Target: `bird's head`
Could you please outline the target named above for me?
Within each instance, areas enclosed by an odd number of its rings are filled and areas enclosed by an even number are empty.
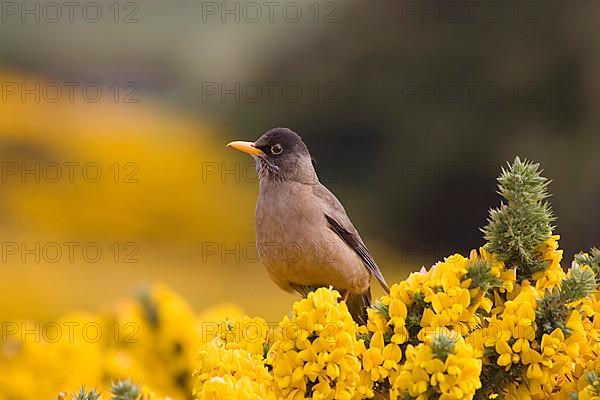
[[[260,180],[290,180],[310,184],[318,181],[316,173],[312,164],[311,157],[307,147],[302,140],[300,136],[291,130],[286,128],[275,128],[268,131],[261,136],[254,142],[250,142],[238,141],[230,142],[227,146],[249,154],[255,159],[257,171]]]

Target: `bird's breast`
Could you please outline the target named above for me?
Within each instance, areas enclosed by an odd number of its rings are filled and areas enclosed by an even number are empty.
[[[288,183],[283,183],[274,188],[270,188],[262,192],[257,202],[255,223],[257,243],[261,254],[267,256],[266,250],[276,246],[274,250],[278,250],[273,261],[282,261],[280,257],[276,256],[280,253],[290,253],[297,247],[304,248],[314,244],[320,244],[323,240],[322,233],[326,228],[326,221],[323,215],[311,194],[309,186],[300,184]]]
[[[291,291],[295,285],[318,286],[332,286],[338,289],[349,289],[356,292],[364,292],[369,285],[369,274],[358,256],[329,227],[319,200],[313,193],[311,186],[292,182],[282,182],[274,186],[262,187],[257,203],[255,221],[257,247],[261,259],[274,282],[284,290]]]

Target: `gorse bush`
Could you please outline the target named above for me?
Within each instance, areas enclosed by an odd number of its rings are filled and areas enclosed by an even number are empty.
[[[168,338],[187,332],[181,346],[187,351],[195,345],[198,351],[193,361],[181,361],[179,371],[194,370],[188,382],[175,372],[170,377],[179,377],[188,396],[197,399],[360,399],[365,398],[424,399],[600,399],[600,302],[597,296],[600,250],[577,254],[567,272],[561,266],[562,252],[558,247],[559,236],[553,233],[553,216],[548,200],[548,181],[537,164],[517,159],[502,172],[499,180],[499,193],[503,199],[499,207],[490,211],[489,220],[483,230],[486,244],[466,256],[455,254],[392,285],[390,294],[377,299],[368,311],[368,323],[364,326],[356,326],[337,290],[319,288],[295,303],[290,314],[273,326],[262,319],[239,315],[214,324],[208,337],[205,330],[201,332],[202,340],[194,339],[193,329],[173,329]],[[125,381],[112,385],[112,400],[158,398],[147,389]],[[164,354],[164,344],[158,339],[136,353],[132,360],[144,359],[146,352]],[[150,372],[134,376],[153,387],[165,388],[157,375]],[[173,308],[171,322],[176,328],[178,318],[194,318]],[[96,399],[97,392],[86,393],[83,389],[74,399]],[[168,355],[160,359],[166,364],[172,361]]]
[[[250,349],[244,340],[224,340],[218,337],[203,347],[195,380],[194,396],[199,399],[220,398],[354,399],[380,397],[395,399],[490,399],[600,398],[598,322],[595,314],[600,305],[595,295],[600,254],[597,250],[578,255],[566,274],[561,267],[562,251],[558,249],[559,236],[553,234],[553,215],[547,199],[549,181],[542,176],[539,165],[517,159],[498,178],[502,204],[491,211],[487,226],[483,230],[487,244],[467,256],[453,255],[425,270],[411,274],[406,280],[392,286],[390,294],[377,300],[368,312],[368,323],[361,328],[354,325],[336,291],[320,288],[294,305],[293,313],[260,339],[261,346]],[[264,320],[230,320],[233,325],[255,324],[260,327]],[[293,325],[293,336],[288,332]]]

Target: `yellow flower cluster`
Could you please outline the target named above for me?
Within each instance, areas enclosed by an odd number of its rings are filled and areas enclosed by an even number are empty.
[[[600,304],[590,290],[596,288],[595,273],[586,265],[575,265],[565,274],[560,265],[562,253],[558,248],[558,236],[550,236],[539,249],[547,268],[528,279],[517,281],[515,268],[508,269],[497,256],[482,248],[466,257],[453,255],[425,270],[411,274],[406,280],[392,286],[389,294],[378,299],[368,311],[368,320],[366,326],[356,327],[335,290],[319,289],[294,305],[292,316],[270,329],[259,319],[231,320],[201,352],[201,374],[197,374],[196,398],[224,398],[236,390],[236,382],[257,398],[316,399],[342,398],[441,399],[503,398],[510,399],[600,399],[600,340]],[[241,364],[234,356],[230,361],[237,366],[222,370],[216,359],[227,359],[222,352],[242,349],[246,362]],[[248,322],[263,331],[263,335],[251,335],[258,340],[251,344],[238,331]],[[216,376],[221,378],[221,392],[210,392],[212,397],[205,396]],[[224,332],[238,338],[233,342],[223,339]]]
[[[284,317],[275,333],[275,340],[269,351],[267,358],[272,368],[276,388],[280,396],[289,399],[301,399],[308,397],[319,399],[349,399],[357,397],[357,387],[359,383],[360,362],[358,358],[360,348],[357,339],[357,328],[345,304],[337,302],[340,296],[338,292],[322,288],[308,294],[307,298],[294,303],[292,318]]]
[[[276,327],[270,328],[263,320],[244,318],[224,322],[213,340],[203,345],[199,357],[199,368],[195,374],[195,396],[199,399],[238,398],[274,398],[303,399],[307,397],[318,399],[360,399],[360,351],[364,349],[357,337],[357,328],[344,303],[339,302],[339,293],[328,289],[320,289],[308,294],[307,298],[295,303],[291,317],[285,317]]]
[[[405,365],[411,364],[407,357],[425,357],[431,353],[431,336],[442,337],[440,332],[451,333],[456,337],[457,349],[462,350],[450,358],[451,362],[468,354],[463,361],[464,365],[473,365],[481,362],[471,353],[462,351],[465,336],[481,323],[480,313],[491,311],[493,304],[488,292],[491,287],[503,292],[513,288],[515,277],[514,271],[506,270],[503,264],[484,249],[472,252],[469,258],[456,254],[436,264],[432,268],[411,274],[408,279],[392,286],[389,295],[381,297],[370,311],[367,326],[361,328],[362,334],[371,337],[368,348],[363,356],[363,370],[368,372],[375,388],[389,390],[393,393],[405,392],[413,396],[441,395],[445,393],[473,393],[480,383],[478,379],[479,373],[475,374],[477,382],[463,381],[473,389],[468,392],[457,386],[458,380],[447,379],[441,387],[437,384],[408,388],[406,380],[408,372],[400,363],[403,348],[406,353]],[[427,370],[411,367],[411,373],[424,377],[421,373]]]
[[[515,399],[600,400],[600,297],[597,293],[597,267],[574,262],[568,273],[562,271],[556,236],[551,236],[540,250],[548,268],[520,282],[514,268],[509,269],[497,256],[482,248],[466,257],[456,254],[391,286],[390,294],[373,301],[365,327],[356,325],[336,290],[321,287],[295,303],[291,313],[275,324],[243,315],[231,307],[198,315],[179,297],[160,285],[104,314],[67,314],[59,323],[96,324],[105,334],[97,341],[82,340],[82,332],[75,330],[73,341],[68,335],[57,340],[21,341],[11,338],[1,345],[0,366],[9,368],[0,375],[0,394],[6,399],[52,398],[47,393],[65,392],[81,385],[110,393],[111,382],[127,379],[150,384],[129,396],[116,396],[113,388],[113,400],[168,400],[157,393],[164,393],[181,400],[192,397],[197,400],[240,399],[394,399],[439,400],[496,398]],[[72,396],[77,400],[97,400],[96,396]]]
[[[553,393],[560,383],[564,383],[567,378],[572,377],[572,360],[579,355],[580,341],[585,338],[579,314],[572,312],[565,325],[570,334],[567,339],[562,329],[556,328],[550,334],[544,333],[539,341],[535,338],[539,335],[536,323],[536,305],[539,295],[533,287],[524,284],[520,289],[519,294],[512,300],[506,302],[503,314],[492,316],[487,322],[487,328],[474,332],[471,338],[475,343],[482,343],[485,349],[496,353],[495,363],[506,371],[513,369],[522,372],[521,381],[512,382],[508,391],[516,398],[521,398],[517,390],[524,382],[527,388],[529,398],[546,398]]]
[[[442,331],[429,336],[425,342],[416,346],[408,345],[406,352],[406,361],[400,368],[400,372],[393,383],[390,398],[394,399],[410,397],[419,400],[425,400],[433,397],[445,400],[467,399],[473,397],[477,389],[481,387],[480,376],[482,365],[481,359],[476,358],[472,346],[466,343],[460,335],[450,332]]]
[[[569,305],[572,310],[570,318],[571,328],[577,329],[576,333],[577,343],[572,344],[571,349],[579,351],[575,355],[567,361],[574,364],[568,381],[564,383],[560,395],[560,400],[568,400],[575,398],[582,400],[600,400],[600,295],[597,290],[591,296]],[[583,265],[582,268],[589,269],[589,265]]]
[[[375,393],[374,390],[380,390],[389,385],[389,382],[396,382],[396,378],[399,372],[400,362],[402,358],[402,351],[398,344],[391,342],[386,344],[382,331],[378,331],[373,333],[368,344],[368,348],[364,347],[361,352],[362,356],[361,385],[359,391],[363,397],[374,397]],[[360,342],[365,346],[364,341]]]
[[[220,323],[215,338],[203,344],[198,355],[198,367],[194,374],[194,396],[198,399],[254,399],[258,398],[275,399],[272,387],[273,379],[264,362],[264,350],[267,345],[270,331],[264,320],[258,318],[240,317]]]
[[[536,281],[536,287],[538,290],[551,289],[556,287],[565,276],[565,274],[560,264],[562,259],[563,251],[558,249],[558,241],[561,237],[558,235],[551,235],[540,247],[538,250],[542,257],[542,259],[548,263],[548,267],[542,271],[533,274],[532,279]]]
[[[58,392],[69,393],[82,385],[106,393],[110,392],[111,383],[127,379],[137,383],[147,383],[158,393],[167,394],[174,399],[188,399],[192,390],[192,377],[197,353],[203,338],[214,324],[206,322],[241,314],[235,307],[219,308],[201,315],[195,314],[183,299],[163,286],[156,286],[140,294],[137,299],[123,302],[112,309],[98,314],[82,313],[70,313],[52,322],[16,321],[3,324],[3,339],[0,343],[0,398],[13,400],[44,399],[55,398]]]
[[[498,289],[503,291],[512,289],[515,278],[514,270],[506,270],[502,262],[497,261],[486,249],[480,249],[480,253],[473,251],[469,258],[456,254],[436,264],[428,270],[413,273],[404,281],[392,286],[389,296],[383,296],[377,303],[374,309],[369,310],[369,319],[367,327],[370,332],[380,332],[391,337],[391,342],[399,344],[406,342],[411,334],[415,334],[419,340],[424,340],[428,333],[443,328],[457,331],[464,335],[480,323],[478,312],[482,311],[489,312],[494,304],[487,295],[487,288],[480,286],[480,281],[475,281],[470,266],[474,268],[481,263],[486,263],[488,278],[496,280]]]
[[[507,294],[503,306],[482,319],[482,327],[472,332],[468,338],[478,350],[485,354],[483,372],[503,381],[504,386],[501,394],[499,390],[488,391],[492,395],[504,394],[506,399],[540,399],[555,398],[559,399],[588,398],[598,384],[594,379],[588,384],[589,378],[593,376],[598,352],[599,327],[596,312],[600,309],[595,295],[591,294],[579,299],[564,298],[575,286],[585,284],[579,277],[588,275],[595,287],[595,274],[587,265],[574,265],[566,275],[560,266],[562,254],[557,245],[558,236],[551,236],[544,244],[543,257],[548,263],[548,268],[533,275],[534,287],[526,279]]]

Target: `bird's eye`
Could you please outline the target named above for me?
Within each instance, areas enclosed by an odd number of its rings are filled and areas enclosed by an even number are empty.
[[[272,146],[271,147],[271,153],[275,155],[278,155],[282,153],[283,152],[283,148],[281,144],[276,144]]]

